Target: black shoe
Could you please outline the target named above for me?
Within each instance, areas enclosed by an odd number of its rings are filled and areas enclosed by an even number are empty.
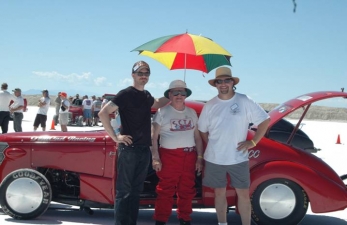
[[[165,222],[157,221],[156,220],[155,225],[166,225],[166,223]]]
[[[191,222],[189,221],[184,221],[183,219],[179,219],[180,225],[191,225]]]

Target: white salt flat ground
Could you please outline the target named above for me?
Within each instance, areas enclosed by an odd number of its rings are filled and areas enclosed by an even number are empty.
[[[304,121],[303,129],[312,139],[316,147],[322,150],[315,154],[325,161],[340,175],[347,174],[347,122]],[[79,224],[98,224],[109,225],[114,224],[113,215],[113,210],[109,209],[94,209],[94,215],[90,216],[76,207],[72,207],[67,205],[63,205],[53,202],[45,214],[35,220],[25,221],[21,221],[15,220],[4,214],[0,208],[0,225],[19,224],[37,224],[58,225],[62,224],[66,225]],[[321,214],[315,214],[309,209],[307,214],[299,225],[347,225],[347,210]],[[214,209],[200,209],[193,212],[192,216],[193,224],[200,225],[206,225],[217,224]],[[29,110],[25,114],[23,122],[23,131],[31,131],[37,108],[29,105]],[[154,224],[152,219],[153,209],[144,209],[140,211],[138,222],[139,225],[145,225]],[[231,210],[228,216],[228,225],[241,225],[240,217]],[[69,126],[68,131],[79,130],[98,130],[103,127],[77,127]],[[50,108],[48,115],[47,130],[50,132],[51,121],[54,114],[54,109]],[[175,212],[173,212],[168,225],[178,224]],[[11,121],[9,132],[13,132],[12,123]],[[339,134],[341,144],[336,144]],[[59,132],[60,126],[58,125],[54,128]]]

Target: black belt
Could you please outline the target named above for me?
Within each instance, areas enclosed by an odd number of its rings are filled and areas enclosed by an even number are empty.
[[[118,145],[120,146],[134,148],[136,147],[141,148],[147,148],[150,146],[148,145],[126,145],[123,143],[119,143]]]
[[[186,152],[190,152],[195,151],[195,147],[186,147],[182,149],[184,150],[182,151]]]
[[[22,112],[14,112],[14,114],[22,114]]]

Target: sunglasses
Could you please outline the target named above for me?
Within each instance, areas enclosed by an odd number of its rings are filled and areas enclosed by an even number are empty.
[[[226,79],[223,80],[221,79],[216,79],[214,83],[217,84],[219,84],[226,83],[226,84],[231,82],[234,81],[230,78]]]
[[[136,74],[140,77],[144,76],[149,77],[150,76],[150,72],[136,72]]]
[[[171,94],[174,96],[178,96],[180,94],[182,96],[186,96],[187,94],[187,92],[186,91],[174,90],[175,91],[171,91]]]

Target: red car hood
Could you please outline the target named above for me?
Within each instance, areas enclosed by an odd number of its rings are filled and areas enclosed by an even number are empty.
[[[271,116],[271,121],[269,125],[269,129],[280,120],[287,115],[292,112],[301,107],[306,107],[317,101],[330,98],[338,97],[347,98],[347,93],[343,92],[333,91],[322,91],[318,92],[314,92],[302,95],[299,96],[283,103],[278,106],[269,112],[270,118]]]

